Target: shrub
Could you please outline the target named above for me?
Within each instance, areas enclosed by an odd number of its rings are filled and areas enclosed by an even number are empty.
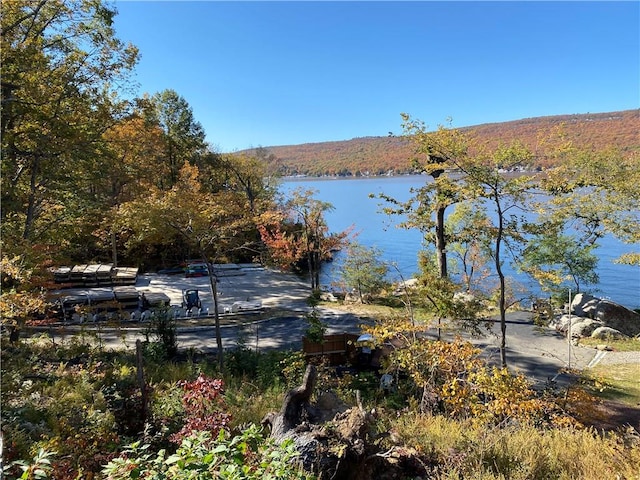
[[[160,359],[165,358],[170,359],[175,357],[178,351],[177,332],[175,321],[172,317],[169,309],[165,307],[154,310],[151,317],[151,322],[146,332],[147,341],[145,345],[145,354],[155,359]],[[155,340],[149,341],[150,334]]]
[[[180,480],[186,478],[201,480],[225,478],[239,480],[263,480],[312,479],[297,464],[296,459],[298,455],[292,442],[288,440],[279,445],[262,438],[259,427],[251,425],[240,434],[232,437],[222,429],[216,437],[212,437],[210,432],[194,432],[182,439],[181,443],[175,454],[168,456],[163,449],[155,454],[149,453],[148,446],[142,446],[138,443],[131,444],[121,457],[114,459],[104,467],[103,473],[108,480],[121,480],[135,478],[159,478]]]
[[[304,333],[305,337],[306,337],[311,341],[316,343],[320,343],[324,342],[324,336],[327,330],[328,326],[325,322],[323,322],[317,310],[314,306],[310,312],[306,314],[306,319],[308,324],[307,328]]]
[[[54,455],[54,452],[47,451],[41,448],[34,457],[31,463],[25,461],[19,460],[14,461],[7,465],[2,470],[2,475],[22,480],[32,480],[47,479],[52,470],[50,458]],[[18,471],[22,471],[22,474],[18,477]]]
[[[178,444],[195,431],[207,431],[214,437],[221,431],[226,429],[231,419],[231,415],[225,412],[226,407],[223,396],[224,388],[223,380],[213,379],[202,374],[193,382],[179,382],[184,391],[182,402],[185,412],[185,423],[181,430],[170,438]]]

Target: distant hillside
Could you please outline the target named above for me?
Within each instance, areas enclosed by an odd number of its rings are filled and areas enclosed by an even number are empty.
[[[311,176],[338,175],[380,175],[391,172],[400,174],[410,172],[413,147],[405,139],[398,137],[363,137],[350,140],[303,144],[299,145],[265,147],[277,160],[278,168],[283,175],[307,175]],[[577,146],[599,149],[609,146],[614,146],[626,152],[640,150],[640,110],[629,110],[618,112],[566,115],[530,118],[507,122],[486,124],[462,129],[474,131],[479,138],[490,143],[507,142],[517,138],[535,151],[540,138],[560,127]],[[549,165],[539,164],[543,168]]]

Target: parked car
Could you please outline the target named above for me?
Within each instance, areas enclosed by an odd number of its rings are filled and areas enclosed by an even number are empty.
[[[188,278],[193,277],[197,277],[208,276],[209,272],[207,264],[203,262],[198,262],[196,263],[189,263],[185,270],[185,276]]]

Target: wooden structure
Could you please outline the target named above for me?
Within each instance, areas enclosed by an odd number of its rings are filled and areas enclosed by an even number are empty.
[[[114,287],[102,287],[78,289],[68,289],[53,291],[48,294],[49,301],[58,305],[60,316],[66,321],[74,319],[78,315],[78,311],[82,311],[79,317],[92,315],[94,317],[109,316],[109,314],[126,313],[128,314],[138,308],[139,292],[132,286],[116,286]],[[162,306],[169,306],[170,299],[165,293],[147,292],[145,294],[152,308]]]
[[[115,267],[110,264],[84,264],[71,267],[64,266],[52,269],[55,283],[63,285],[68,288],[89,287],[103,287],[118,286],[135,285],[137,280],[138,272],[138,268],[132,267]]]
[[[315,342],[306,337],[303,337],[303,352],[308,359],[315,357],[325,357],[331,366],[343,365],[354,359],[357,353],[356,341],[360,335],[347,333],[324,335],[322,342]]]

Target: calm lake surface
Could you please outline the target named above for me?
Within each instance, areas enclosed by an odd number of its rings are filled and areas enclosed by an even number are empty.
[[[411,197],[410,189],[424,185],[428,176],[408,176],[342,179],[286,179],[281,186],[282,192],[289,192],[299,187],[316,191],[315,198],[332,203],[334,210],[326,213],[325,217],[332,232],[338,232],[353,227],[359,243],[370,247],[374,246],[381,250],[385,261],[394,262],[404,279],[409,278],[418,271],[417,260],[418,251],[424,247],[421,233],[416,230],[407,230],[396,227],[401,219],[381,213],[381,200],[368,196],[383,193],[401,201],[407,200]],[[616,264],[612,261],[624,253],[638,250],[638,246],[625,245],[610,235],[600,240],[596,253],[599,257],[598,272],[601,282],[597,285],[589,285],[584,289],[599,297],[606,298],[631,308],[640,308],[640,268]],[[518,274],[505,260],[505,274],[533,295],[541,295],[537,284],[525,275]],[[322,285],[328,285],[339,278],[340,252],[335,262],[327,264],[322,273]],[[392,280],[400,280],[398,272],[392,272]]]

